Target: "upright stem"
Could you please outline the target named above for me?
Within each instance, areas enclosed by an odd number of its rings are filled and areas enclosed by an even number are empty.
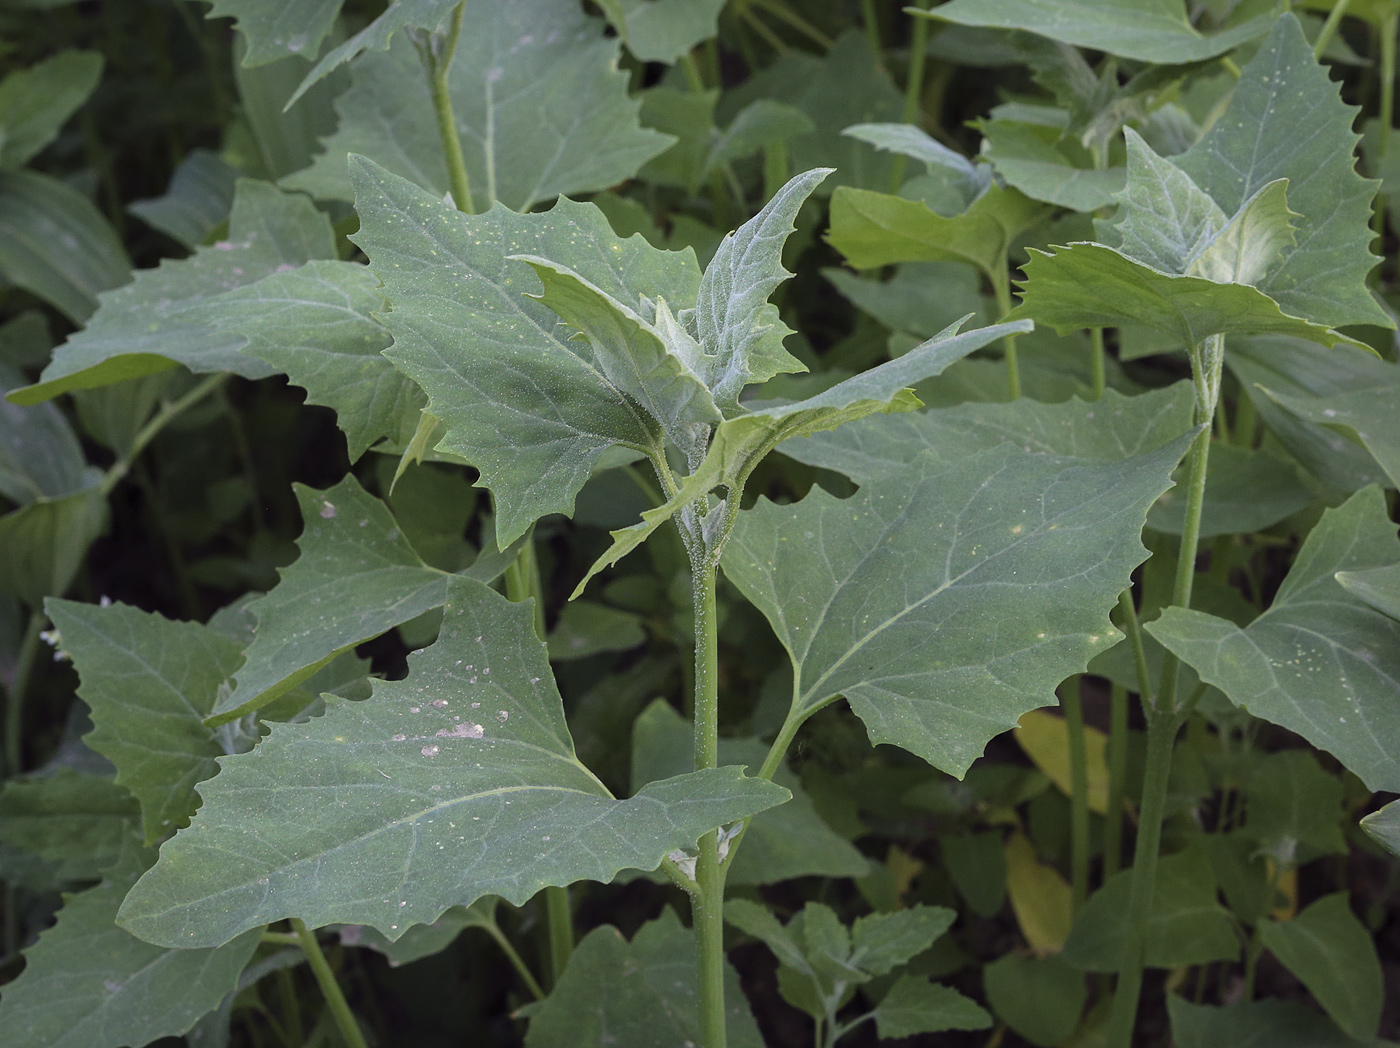
[[[1107,759],[1109,776],[1107,807],[1104,835],[1104,853],[1103,876],[1105,881],[1119,871],[1121,862],[1123,822],[1123,807],[1125,791],[1128,721],[1128,692],[1122,685],[1113,683],[1110,692],[1110,727]]]
[[[38,653],[45,617],[42,612],[35,610],[30,613],[25,633],[18,651],[14,677],[8,684],[5,714],[5,738],[4,742],[5,774],[11,776],[20,774],[23,769],[23,715],[24,701]]]
[[[1317,38],[1315,45],[1315,58],[1320,61],[1323,54],[1338,30],[1342,19],[1349,5],[1350,0],[1337,0],[1329,14]]]
[[[569,962],[574,945],[571,902],[567,886],[550,886],[545,889],[551,977],[552,984],[557,984]]]
[[[1145,965],[1146,931],[1155,880],[1174,742],[1184,717],[1176,702],[1180,661],[1168,651],[1155,701],[1143,696],[1148,725],[1147,755],[1142,801],[1129,896],[1129,949],[1118,981],[1108,1027],[1108,1048],[1131,1048]],[[1190,608],[1195,557],[1200,532],[1211,435],[1210,424],[1217,408],[1224,351],[1224,336],[1214,335],[1193,347],[1190,353],[1197,396],[1196,423],[1201,427],[1190,449],[1186,512],[1172,602],[1175,607]]]
[[[881,63],[882,50],[879,21],[874,0],[862,0],[862,16],[863,26],[871,52],[875,56],[877,63]]]
[[[1007,271],[1008,261],[1004,251],[996,262],[996,268],[989,273],[998,306],[999,320],[1004,319],[1011,310],[1010,285],[1009,275]],[[1009,334],[1003,337],[1004,354],[1007,372],[1008,390],[1011,400],[1020,399],[1021,389],[1015,334]]]
[[[206,396],[220,388],[226,383],[229,377],[225,372],[206,377],[175,401],[164,403],[156,413],[138,432],[127,452],[106,471],[101,482],[100,491],[104,497],[110,493],[129,471],[133,462],[168,423]]]
[[[1104,337],[1104,328],[1090,328],[1089,332],[1091,347],[1091,395],[1094,400],[1100,399],[1103,395],[1106,384],[1106,369]]]
[[[915,15],[913,20],[902,122],[906,124],[918,124],[926,57],[929,20]],[[890,193],[897,193],[903,181],[908,159],[903,154],[896,156],[891,176]],[[918,0],[919,8],[927,8],[929,0]]]
[[[299,944],[307,958],[309,965],[325,999],[336,1025],[349,1048],[368,1048],[365,1038],[340,988],[315,935],[301,920],[293,918],[291,922]]]
[[[458,46],[466,5],[464,0],[453,12],[451,23],[441,51],[434,50],[429,59],[430,69],[430,86],[445,162],[448,170],[450,191],[456,207],[466,213],[473,213],[474,209],[469,180],[454,112],[450,90],[450,69]]]
[[[1400,25],[1400,12],[1391,12],[1382,19],[1380,38],[1381,60],[1381,87],[1379,107],[1378,143],[1376,153],[1377,174],[1383,169],[1394,115],[1394,100],[1396,84],[1397,50],[1397,29]],[[1383,193],[1378,195],[1376,205],[1377,220],[1376,231],[1378,236],[1385,237],[1387,198]],[[1339,8],[1345,6],[1345,0],[1341,1]]]
[[[692,895],[695,931],[699,942],[701,1041],[703,1048],[724,1048],[726,1041],[724,997],[723,904],[725,873],[718,856],[718,830],[712,830],[700,839],[696,870],[697,889]],[[718,767],[718,669],[716,579],[716,556],[710,549],[694,551],[693,589],[695,642],[694,765],[696,770]]]
[[[1071,787],[1071,858],[1073,911],[1077,916],[1087,899],[1090,841],[1086,739],[1080,688],[1081,678],[1076,673],[1060,686],[1060,698],[1067,726]]]

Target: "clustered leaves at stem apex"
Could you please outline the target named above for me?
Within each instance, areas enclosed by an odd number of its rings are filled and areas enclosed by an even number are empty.
[[[17,507],[0,518],[0,587],[30,605],[14,691],[32,675],[45,609],[93,723],[50,767],[0,788],[0,876],[36,897],[79,886],[0,997],[0,1041],[93,1048],[177,1035],[223,1038],[265,975],[309,955],[343,1038],[364,1039],[307,923],[404,964],[444,948],[465,927],[488,931],[533,997],[526,1045],[763,1044],[736,972],[724,962],[724,922],[777,957],[777,995],[815,1023],[818,1043],[983,1029],[997,1022],[1034,1044],[1130,1040],[1142,966],[1196,970],[1198,1001],[1221,970],[1252,996],[1266,950],[1314,1000],[1192,1004],[1170,989],[1166,1009],[1176,1043],[1373,1043],[1382,1020],[1382,964],[1345,892],[1298,898],[1300,866],[1340,853],[1363,794],[1303,746],[1263,753],[1253,715],[1295,731],[1377,790],[1398,789],[1400,545],[1381,484],[1397,480],[1396,366],[1356,341],[1390,314],[1370,290],[1373,183],[1355,172],[1352,121],[1298,17],[1254,11],[1217,19],[1174,0],[959,0],[919,13],[916,62],[880,49],[887,11],[848,33],[790,0],[605,0],[594,14],[572,0],[397,0],[353,34],[339,28],[340,0],[215,0],[212,14],[239,20],[241,117],[223,154],[192,153],[163,197],[130,209],[193,252],[135,275],[109,223],[72,184],[29,170],[103,73],[97,55],[69,51],[0,80],[0,271],[79,326],[31,385],[33,312],[0,329],[0,495]],[[293,564],[263,548],[230,586],[268,589],[199,623],[129,606],[64,600],[124,478],[165,491],[201,419],[230,418],[258,520],[256,458],[223,380],[281,374],[335,412],[353,462],[373,447],[384,461],[326,487],[294,486],[303,529]],[[1115,692],[1112,734],[1034,711],[1086,669],[1141,694],[1151,721],[1135,867],[1090,884],[1090,808],[1121,838],[1129,763],[1125,692]],[[950,105],[929,63],[970,56],[1026,65],[1037,87],[979,119],[976,160],[917,112]],[[649,876],[691,894],[691,928],[667,906],[628,940],[606,925],[571,945],[567,884]],[[787,325],[823,323],[782,261],[808,242],[830,192],[828,244],[853,268],[899,267],[874,279],[829,269],[829,281],[866,316],[821,354]],[[986,1007],[926,976],[953,956],[957,897],[971,920],[1014,921],[1035,956],[1009,953],[983,967]],[[522,906],[544,889],[554,971],[536,981],[498,901]],[[808,899],[799,879],[855,878],[861,902],[834,908]],[[693,653],[696,727],[658,696]],[[724,892],[782,881],[800,893],[788,914]],[[361,645],[412,650],[401,680],[372,674]],[[1159,862],[1152,799],[1189,807]],[[1184,349],[1193,381],[1170,381],[1132,358]],[[977,759],[1010,727],[1036,770]],[[758,73],[723,91],[716,31]],[[546,639],[541,602],[564,577],[578,586]],[[1375,840],[1400,854],[1394,804],[1362,821]],[[1117,1001],[1090,1006],[1086,972],[1119,972]],[[933,845],[905,827],[932,814],[956,828]],[[1281,587],[1262,557],[1301,538]],[[228,483],[193,516],[237,518]],[[1188,760],[1171,760],[1178,722],[1196,708]],[[1393,37],[1397,13],[1362,4],[1356,16]],[[679,63],[647,88],[621,49],[640,62]],[[105,473],[87,464],[80,432],[116,456]],[[1380,44],[1379,79],[1393,89],[1394,42]],[[1210,569],[1196,577],[1188,550],[1211,539]],[[44,399],[72,394],[81,429]],[[1024,245],[1029,258],[1015,308],[1010,278]],[[225,578],[201,558],[186,587]],[[770,451],[825,472],[809,483]],[[811,718],[844,697],[855,718]],[[1061,848],[1053,831],[1064,808],[1076,830]],[[791,50],[770,23],[826,53]],[[11,731],[7,769],[27,766]],[[805,725],[802,767],[785,763]],[[0,598],[0,656],[12,606]]]

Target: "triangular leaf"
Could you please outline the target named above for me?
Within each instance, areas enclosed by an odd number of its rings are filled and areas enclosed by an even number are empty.
[[[401,29],[417,29],[430,31],[443,27],[460,0],[395,0],[360,32],[323,55],[298,86],[285,105],[290,108],[315,84],[341,65],[352,60],[367,50],[385,50],[389,48],[394,37]],[[314,57],[314,50],[308,55]]]
[[[67,50],[28,68],[9,73],[0,84],[0,170],[16,170],[24,165],[54,139],[64,124],[89,97],[99,81],[104,63],[102,55],[92,51]]]
[[[1375,380],[1365,388],[1324,396],[1307,396],[1274,391],[1265,386],[1263,392],[1294,415],[1320,426],[1349,428],[1385,471],[1392,487],[1400,484],[1400,423],[1397,419],[1395,407],[1400,397],[1400,366],[1378,362],[1373,370]]]
[[[672,63],[702,41],[716,35],[718,16],[725,0],[600,0],[599,6],[633,54],[644,62]]]
[[[129,895],[120,916],[123,926],[151,941],[187,947],[221,943],[251,927],[296,914],[313,926],[336,922],[372,925],[393,940],[413,923],[432,922],[446,909],[494,893],[519,906],[541,888],[586,879],[608,881],[622,868],[654,869],[671,850],[693,846],[702,833],[787,800],[787,791],[765,780],[744,778],[737,768],[712,769],[651,784],[631,800],[616,800],[576,758],[542,644],[533,634],[531,606],[511,603],[476,581],[455,579],[437,643],[410,658],[410,675],[403,681],[377,683],[372,699],[331,704],[325,715],[304,725],[278,725],[252,753],[222,760],[222,772],[202,787],[203,806],[191,825],[163,847],[160,861]]]
[[[1030,198],[1083,212],[1090,212],[1111,204],[1114,196],[1124,188],[1125,173],[1122,167],[1097,170],[1085,164],[1087,151],[1063,139],[1063,129],[1043,127],[1009,119],[982,120],[976,125],[983,135],[981,155],[1012,186]]]
[[[246,68],[263,65],[291,55],[313,57],[319,52],[322,42],[330,31],[343,4],[343,0],[214,0],[206,18],[232,17],[248,45],[241,64]]]
[[[927,978],[905,974],[891,987],[872,1014],[881,1038],[900,1038],[952,1030],[983,1030],[993,1025],[991,1016],[980,1006],[951,987],[929,982]]]
[[[228,218],[234,198],[237,170],[216,153],[205,149],[194,149],[182,160],[172,176],[166,193],[159,197],[135,201],[126,207],[128,211],[191,250],[202,244],[213,231]]]
[[[336,252],[329,220],[303,196],[283,193],[267,183],[242,180],[238,185],[227,239],[199,250],[190,259],[166,261],[154,269],[139,272],[130,284],[101,296],[101,305],[88,326],[59,347],[38,383],[10,396],[16,403],[33,403],[70,390],[105,385],[183,364],[194,372],[230,371],[254,379],[274,373],[270,367],[240,352],[247,338],[214,325],[220,295],[251,284],[285,266],[298,266],[313,258],[333,258]]]
[[[1334,574],[1400,563],[1400,544],[1378,487],[1360,491],[1339,508],[1327,511],[1308,537],[1268,611],[1244,628],[1203,612],[1171,607],[1146,628],[1154,637],[1248,712],[1287,727],[1335,755],[1373,789],[1400,790],[1400,766],[1396,745],[1400,737],[1400,708],[1393,699],[1400,688],[1400,624],[1356,599],[1337,582]]]
[[[806,715],[844,694],[876,743],[894,743],[955,774],[962,775],[990,738],[1013,725],[1026,710],[1054,703],[1054,686],[1119,638],[1106,616],[1144,552],[1137,539],[1149,505],[1165,489],[1186,437],[1153,452],[1116,463],[1028,454],[1006,444],[947,464],[925,454],[914,455],[903,473],[871,481],[850,499],[838,500],[817,489],[796,505],[760,504],[740,516],[723,559],[724,572],[764,612],[793,660],[795,715]]]
[[[226,752],[215,732],[204,725],[223,684],[240,662],[240,645],[195,622],[176,622],[123,604],[103,606],[50,599],[45,606],[82,680],[78,694],[90,707],[94,728],[84,741],[115,764],[117,783],[129,789],[141,804],[144,835],[149,845],[185,824],[197,806],[194,785],[218,772],[214,758]]]

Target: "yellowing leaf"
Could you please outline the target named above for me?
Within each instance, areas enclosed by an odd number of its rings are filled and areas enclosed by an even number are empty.
[[[1072,794],[1068,728],[1064,718],[1044,710],[1032,710],[1022,716],[1014,732],[1016,740],[1026,754],[1066,795]],[[1100,814],[1107,813],[1109,776],[1106,760],[1107,735],[1098,729],[1085,726],[1085,746],[1087,762],[1088,802],[1090,810]]]
[[[1007,885],[1011,903],[1023,936],[1032,949],[1041,954],[1057,953],[1067,940],[1072,924],[1072,900],[1070,886],[1053,867],[1040,863],[1030,842],[1023,833],[1015,832],[1008,838],[1005,848],[1008,874]]]

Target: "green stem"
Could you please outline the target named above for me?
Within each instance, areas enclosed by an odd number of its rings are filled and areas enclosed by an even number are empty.
[[[996,298],[1000,321],[1011,311],[1010,281],[1007,269],[1008,260],[1004,250],[995,264],[995,268],[988,273]],[[1021,395],[1018,360],[1014,333],[1003,337],[1004,352],[1007,374],[1009,396],[1011,400],[1018,400]]]
[[[1119,609],[1124,631],[1128,638],[1133,658],[1140,700],[1145,708],[1150,708],[1153,702],[1153,695],[1150,679],[1150,673],[1146,658],[1142,631],[1130,587],[1122,592],[1119,599]]]
[[[834,44],[833,40],[780,0],[750,0],[754,3],[788,25],[824,50],[830,50]]]
[[[5,737],[4,744],[5,774],[13,777],[23,771],[23,714],[24,702],[38,654],[45,617],[41,611],[35,610],[30,613],[25,633],[18,651],[14,676],[8,686],[5,716]]]
[[[571,903],[567,886],[550,886],[545,889],[545,895],[548,924],[551,983],[557,985],[567,965],[574,946]]]
[[[349,1048],[368,1048],[365,1038],[338,984],[314,932],[308,930],[301,920],[293,918],[291,922],[299,944],[306,956],[313,974],[322,992],[336,1025]]]
[[[1144,708],[1148,722],[1148,741],[1142,800],[1129,897],[1129,948],[1119,976],[1108,1027],[1108,1048],[1131,1048],[1145,965],[1146,931],[1155,882],[1175,738],[1184,719],[1176,701],[1180,661],[1168,651],[1164,664],[1161,682],[1154,701],[1144,694]],[[1213,334],[1192,348],[1190,356],[1197,396],[1196,422],[1201,428],[1191,446],[1185,518],[1172,602],[1175,607],[1190,608],[1195,556],[1199,537],[1211,436],[1210,427],[1218,402],[1224,351],[1223,336]]]
[[[697,889],[692,895],[695,929],[699,942],[701,1041],[703,1048],[724,1048],[726,1040],[723,975],[723,900],[725,873],[718,856],[718,830],[712,830],[700,839],[696,870]],[[695,550],[693,578],[695,657],[694,768],[701,770],[718,766],[718,674],[716,576],[718,555],[711,549]]]
[[[1349,5],[1350,0],[1338,0],[1329,13],[1316,41],[1314,50],[1315,58],[1320,62],[1324,52],[1339,28],[1342,19]]]
[[[1103,396],[1106,384],[1106,367],[1104,337],[1104,328],[1090,328],[1089,332],[1091,348],[1091,393],[1092,399],[1097,400]]]
[[[685,75],[689,89],[695,93],[703,93],[706,89],[704,79],[698,63],[692,53],[685,53],[680,58],[680,64]]]
[[[1110,729],[1108,743],[1108,767],[1109,777],[1106,819],[1104,833],[1104,853],[1103,876],[1105,881],[1118,872],[1121,862],[1127,751],[1128,719],[1128,691],[1121,685],[1113,683],[1110,689]]]
[[[513,945],[498,926],[492,923],[483,926],[487,932],[506,956],[529,991],[536,1000],[541,1000],[547,995]]]
[[[1400,11],[1392,11],[1382,19],[1380,47],[1381,51],[1381,94],[1379,108],[1379,140],[1377,144],[1376,159],[1377,172],[1383,169],[1394,116],[1394,101],[1396,82],[1397,50],[1397,29],[1400,25]],[[1379,236],[1384,237],[1388,201],[1385,193],[1380,193],[1376,202],[1376,231]],[[1339,7],[1345,7],[1345,0],[1341,0]]]
[[[694,767],[696,771],[717,767],[718,721],[718,662],[717,639],[716,566],[706,550],[692,575],[695,624],[695,708],[694,731]]]
[[[450,91],[450,69],[458,47],[466,5],[464,0],[454,11],[449,29],[440,51],[434,46],[429,58],[430,72],[430,88],[445,162],[448,170],[449,186],[453,200],[459,210],[469,214],[474,212],[474,204]],[[494,202],[494,192],[488,192],[488,206]]]
[[[749,25],[752,30],[779,55],[787,53],[789,49],[786,43],[779,37],[747,7],[740,7],[739,13],[742,20]]]
[[[507,598],[511,601],[517,603],[533,598],[533,623],[537,637],[543,641],[546,635],[543,608],[543,587],[535,544],[532,536],[530,541],[523,544],[518,555],[505,572],[504,577]]]
[[[281,998],[284,1021],[281,1039],[286,1043],[291,1039],[297,1044],[302,1044],[304,1027],[299,997],[292,972],[286,967],[278,970],[278,987]]]
[[[904,103],[901,119],[904,124],[918,123],[926,59],[929,19],[915,15],[913,20]],[[891,174],[890,193],[897,193],[903,181],[908,159],[900,153],[895,159]],[[920,8],[927,8],[929,0],[918,0]]]
[[[1067,728],[1071,786],[1071,870],[1073,914],[1078,914],[1087,900],[1090,842],[1086,737],[1080,688],[1080,675],[1074,675],[1061,685],[1059,692]]]
[[[165,403],[137,434],[127,452],[105,472],[100,487],[101,494],[106,497],[127,474],[135,460],[167,424],[184,411],[226,383],[229,377],[227,373],[220,373],[205,378],[177,400]]]
[[[878,16],[874,0],[862,0],[862,16],[863,26],[871,52],[876,58],[877,63],[881,61],[882,49]]]

